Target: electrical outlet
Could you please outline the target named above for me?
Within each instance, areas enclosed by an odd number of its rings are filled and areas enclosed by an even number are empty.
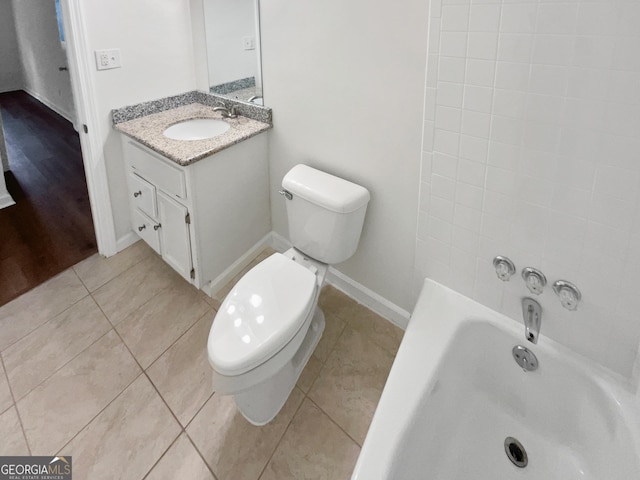
[[[255,48],[255,41],[254,37],[248,36],[246,36],[242,38],[243,49],[246,50],[254,50]]]
[[[120,53],[120,49],[110,49],[108,50],[96,50],[95,52],[96,64],[97,70],[104,70],[117,68],[121,68]]]

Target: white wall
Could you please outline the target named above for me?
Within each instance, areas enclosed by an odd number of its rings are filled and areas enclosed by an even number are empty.
[[[253,37],[257,45],[256,33],[255,0],[204,0],[204,14],[206,22],[206,32],[210,85],[216,85],[250,77],[257,77],[259,61],[257,57],[258,48],[251,50],[244,50],[242,42],[243,37],[248,36]]]
[[[0,63],[0,93],[17,90],[21,88],[22,84],[22,72],[16,34],[12,4],[10,1],[2,1],[0,4]]]
[[[640,296],[635,285],[640,265],[640,128],[640,4],[635,1],[546,1],[473,0],[436,0],[432,3],[425,115],[426,125],[416,257],[417,276],[430,276],[521,322],[520,298],[528,294],[519,273],[525,265],[540,268],[552,282],[558,279],[573,281],[583,292],[583,301],[576,313],[563,310],[549,285],[538,299],[544,310],[541,332],[623,374],[630,376],[640,337]],[[509,256],[518,266],[518,275],[505,284],[497,279],[490,261],[498,254]]]
[[[112,109],[186,92],[194,89],[196,85],[193,57],[190,4],[189,0],[158,0],[143,2],[133,2],[129,0],[114,0],[107,2],[82,2],[85,30],[91,50],[117,48],[121,50],[122,68],[102,71],[93,70],[92,81],[95,88],[95,103],[102,124],[89,128],[98,128],[104,139],[104,158],[108,171],[111,198],[117,239],[122,238],[130,232],[127,192],[122,154],[119,135],[112,129],[111,114]]]
[[[16,31],[23,73],[23,83],[19,88],[24,90],[69,120],[74,120],[74,108],[69,75],[67,71],[59,71],[59,67],[67,65],[66,55],[60,43],[54,0],[11,0],[15,16]]]
[[[273,226],[277,233],[287,237],[287,224],[284,200],[276,192],[285,173],[297,163],[305,163],[363,185],[371,191],[371,199],[359,248],[353,258],[337,267],[343,273],[401,307],[410,311],[414,300],[411,284],[415,242],[421,143],[428,2],[424,0],[403,0],[399,2],[381,2],[328,0],[321,2],[294,2],[287,0],[261,1],[262,60],[265,103],[274,109],[274,126],[270,140],[270,158]]]

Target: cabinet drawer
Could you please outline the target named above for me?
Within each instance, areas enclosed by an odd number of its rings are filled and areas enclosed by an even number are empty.
[[[164,160],[144,150],[139,146],[131,142],[126,142],[128,156],[130,163],[140,176],[146,179],[160,190],[164,191],[169,194],[181,198],[186,198],[186,189],[184,172],[177,167],[170,165],[167,160]]]
[[[139,210],[135,210],[132,215],[133,229],[146,243],[158,253],[161,254],[160,243],[160,235],[158,223],[148,217]]]
[[[153,218],[157,218],[157,204],[155,187],[134,173],[130,173],[131,196],[131,200],[134,206]]]

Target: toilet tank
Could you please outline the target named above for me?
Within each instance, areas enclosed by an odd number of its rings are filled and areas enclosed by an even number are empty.
[[[354,254],[358,246],[368,202],[370,198],[368,190],[361,186],[305,165],[299,164],[292,168],[283,178],[282,187],[292,195],[286,202],[289,227],[289,236],[293,246],[313,259],[329,264],[335,264],[346,260]]]

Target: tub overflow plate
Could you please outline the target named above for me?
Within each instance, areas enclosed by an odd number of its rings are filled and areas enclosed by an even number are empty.
[[[518,468],[525,468],[528,464],[528,457],[525,449],[523,445],[516,439],[512,437],[507,437],[504,442],[504,446],[505,452],[510,461]]]

